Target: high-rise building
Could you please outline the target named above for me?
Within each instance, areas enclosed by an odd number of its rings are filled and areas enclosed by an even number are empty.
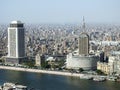
[[[83,16],[83,23],[82,27],[83,31],[80,35],[78,41],[79,55],[88,55],[89,53],[89,35],[86,33],[84,32],[86,32],[85,27],[85,21]]]
[[[25,33],[24,28],[24,24],[20,21],[13,21],[9,24],[11,25],[8,27],[8,55],[6,59],[6,63],[11,64],[19,64],[25,57],[25,34],[24,36]]]
[[[80,34],[78,41],[79,54],[82,55],[88,55],[89,53],[89,38],[88,34],[84,33]]]

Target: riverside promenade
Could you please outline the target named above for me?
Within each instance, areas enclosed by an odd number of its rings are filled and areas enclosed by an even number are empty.
[[[19,71],[32,72],[37,73],[41,73],[50,74],[59,75],[68,76],[79,77],[81,77],[79,76],[83,74],[73,73],[68,72],[54,71],[44,70],[34,69],[24,68],[16,67],[4,66],[0,66],[0,69],[12,70]]]

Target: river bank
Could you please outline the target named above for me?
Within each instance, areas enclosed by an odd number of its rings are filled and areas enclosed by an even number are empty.
[[[19,71],[28,72],[39,73],[48,74],[61,75],[65,76],[78,77],[81,79],[91,79],[92,77],[93,80],[97,78],[98,82],[100,78],[101,79],[102,78],[104,80],[116,81],[117,79],[117,78],[113,76],[113,77],[106,76],[93,74],[88,74],[76,73],[66,72],[60,71],[56,71],[44,70],[36,69],[22,68],[18,67],[4,66],[0,66],[0,69],[9,70]],[[120,80],[119,78],[118,80]]]
[[[34,69],[24,68],[16,67],[4,66],[0,66],[0,69],[10,70],[21,71],[30,72],[39,73],[52,74],[59,75],[68,76],[79,77],[81,77],[79,76],[83,74],[73,73],[68,72],[54,71],[44,70]]]

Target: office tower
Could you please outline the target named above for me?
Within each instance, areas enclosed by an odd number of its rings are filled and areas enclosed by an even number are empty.
[[[83,16],[83,23],[82,30],[83,28],[83,33],[80,34],[78,41],[79,55],[88,55],[89,53],[89,36],[86,32],[85,34],[85,21]]]
[[[25,37],[24,32],[25,34],[24,28],[24,24],[20,22],[22,21],[13,21],[9,24],[11,25],[8,27],[8,55],[6,59],[6,63],[11,64],[19,64],[25,57]]]
[[[78,41],[79,55],[88,55],[89,53],[89,36],[85,33],[81,33],[83,34],[80,34]]]

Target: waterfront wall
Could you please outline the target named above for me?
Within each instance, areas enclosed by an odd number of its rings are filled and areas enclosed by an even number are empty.
[[[31,72],[38,73],[42,73],[49,74],[62,75],[67,76],[80,77],[80,74],[67,72],[54,71],[44,70],[32,69],[24,68],[16,67],[4,66],[0,66],[0,69],[12,70],[19,71]]]

